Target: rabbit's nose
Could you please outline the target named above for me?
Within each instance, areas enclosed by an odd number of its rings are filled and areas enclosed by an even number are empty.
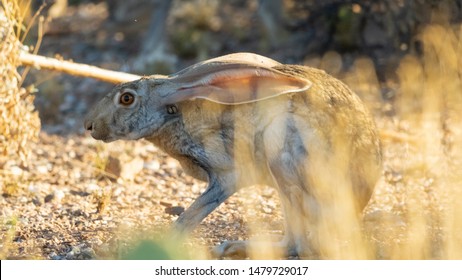
[[[93,130],[93,122],[89,120],[87,120],[84,122],[84,126],[86,130],[91,131]]]

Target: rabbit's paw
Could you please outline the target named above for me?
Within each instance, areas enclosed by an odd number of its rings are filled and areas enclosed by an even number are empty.
[[[225,258],[238,259],[243,259],[247,258],[247,248],[248,246],[247,241],[224,241],[223,243],[217,246],[213,247],[211,253],[214,258],[221,259]]]

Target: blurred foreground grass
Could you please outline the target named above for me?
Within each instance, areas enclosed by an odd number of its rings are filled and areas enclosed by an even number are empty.
[[[338,217],[325,217],[327,221],[320,222],[326,227],[319,241],[323,258],[332,259],[362,259],[367,258],[378,259],[462,259],[462,208],[460,204],[462,197],[462,131],[460,126],[462,119],[462,44],[462,26],[450,24],[441,20],[436,24],[426,26],[418,36],[423,46],[423,53],[419,55],[408,54],[402,60],[397,71],[398,83],[380,84],[372,62],[366,58],[357,59],[352,69],[346,73],[337,73],[368,105],[375,114],[377,123],[382,131],[392,131],[407,136],[402,139],[396,139],[385,134],[382,140],[384,159],[384,172],[382,180],[378,184],[372,200],[365,211],[362,225],[364,237],[359,238],[358,222],[354,217],[345,215],[343,211],[348,208],[346,196],[338,197],[335,201]],[[336,73],[341,68],[341,58],[338,54],[329,52],[317,63],[321,67]],[[341,180],[333,181],[330,197],[336,197],[339,188],[348,188]],[[382,100],[381,96],[389,95],[385,91],[391,91],[391,96]]]

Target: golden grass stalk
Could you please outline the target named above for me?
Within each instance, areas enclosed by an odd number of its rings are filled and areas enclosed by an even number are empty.
[[[18,158],[23,164],[27,164],[27,161],[30,151],[28,143],[37,139],[38,133],[40,129],[40,121],[33,105],[34,96],[27,90],[20,87],[21,81],[21,77],[16,69],[20,64],[18,59],[20,50],[22,46],[19,41],[18,37],[24,27],[23,22],[25,12],[20,8],[27,6],[24,1],[12,0],[2,0],[0,8],[0,75],[2,79],[0,87],[0,167],[6,160]]]

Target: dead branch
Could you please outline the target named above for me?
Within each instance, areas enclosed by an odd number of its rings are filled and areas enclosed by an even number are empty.
[[[133,81],[141,78],[141,76],[127,73],[103,69],[95,66],[67,61],[32,54],[25,52],[21,52],[19,56],[19,60],[22,65],[29,66],[39,69],[44,69],[57,71],[66,73],[71,75],[84,77],[88,77],[112,83],[119,83]]]

